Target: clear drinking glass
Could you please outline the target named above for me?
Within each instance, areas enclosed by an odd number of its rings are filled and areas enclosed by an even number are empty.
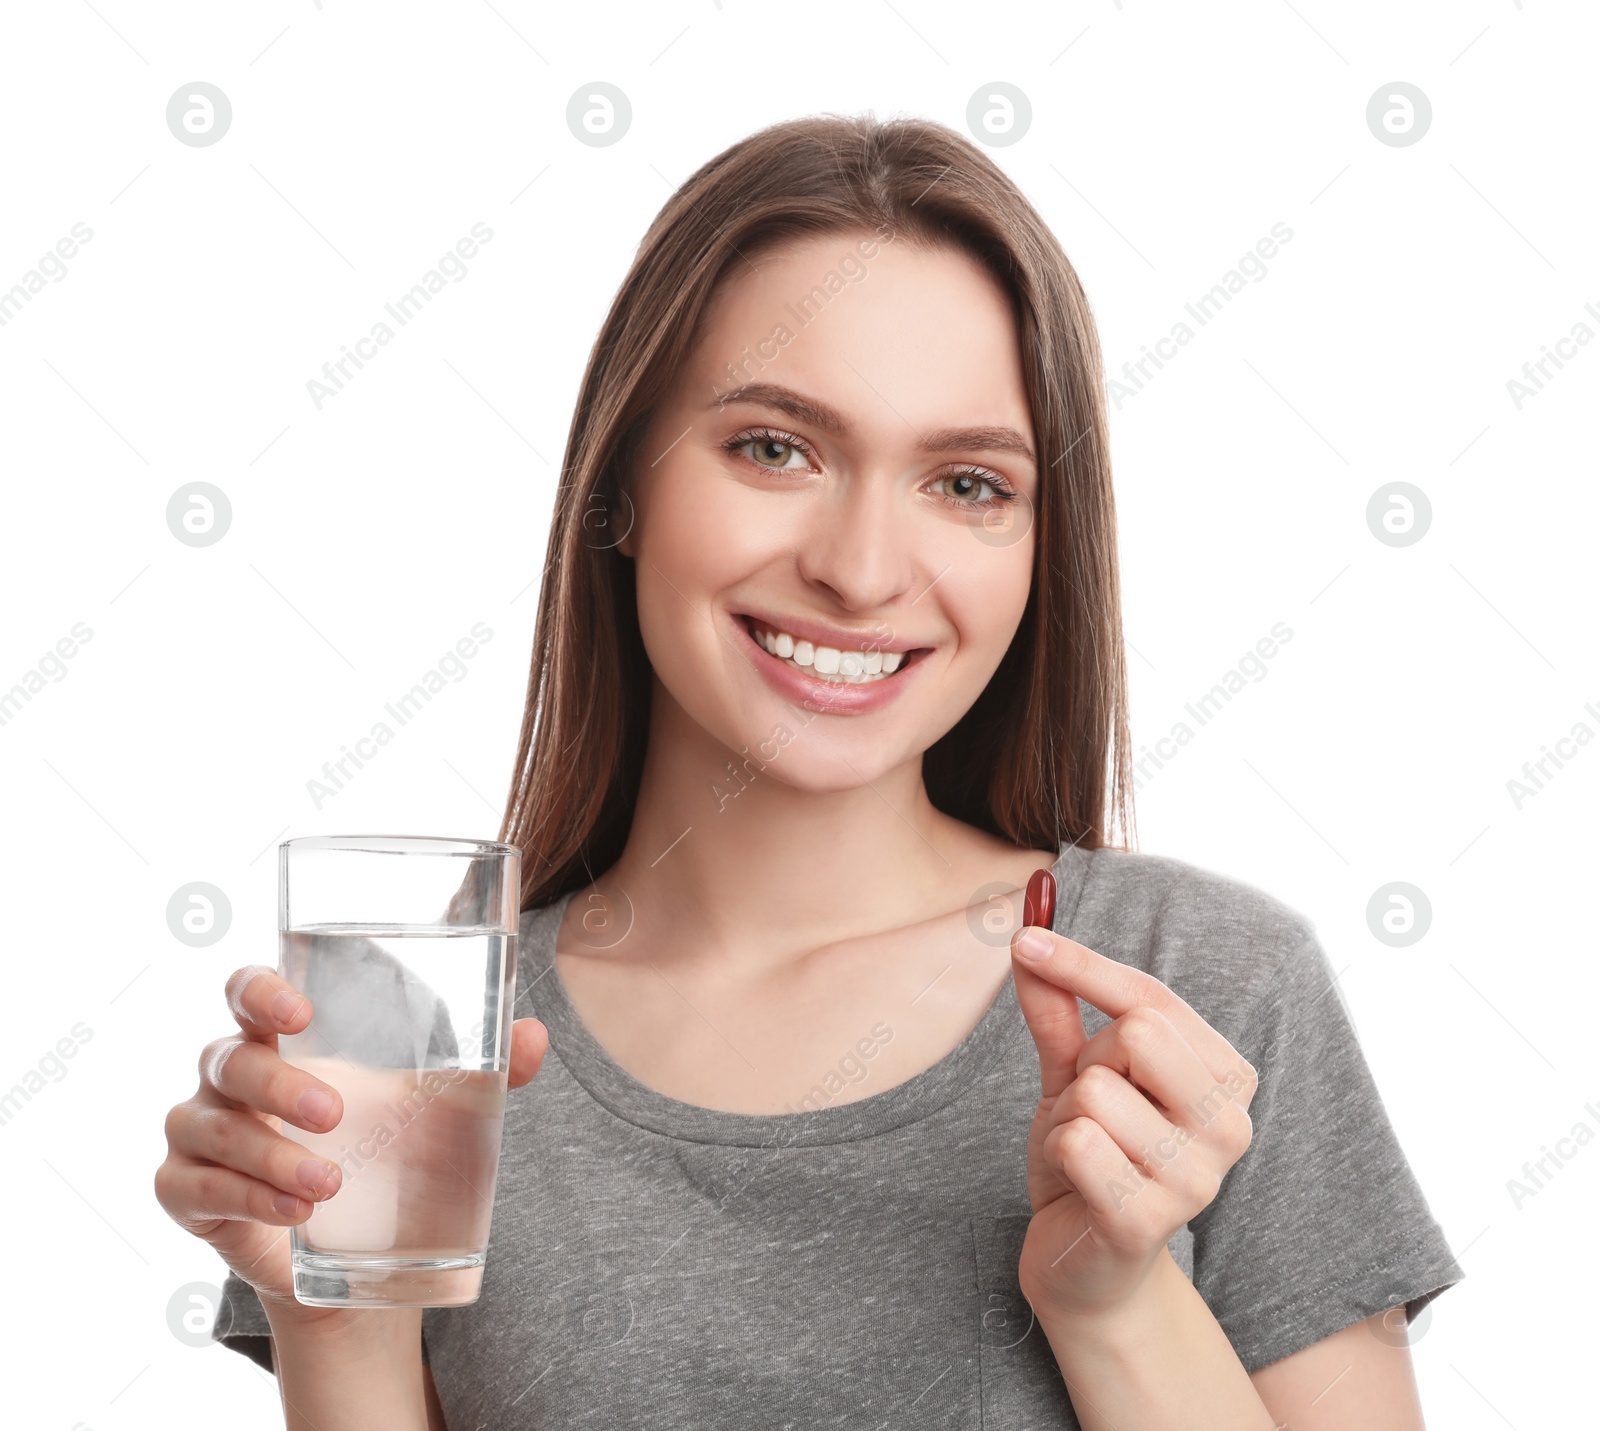
[[[489,1236],[507,1088],[520,900],[520,850],[506,843],[414,836],[317,836],[291,839],[279,845],[280,975],[312,1001],[313,1018],[303,1033],[278,1036],[280,1057],[337,1088],[345,1103],[341,1121],[321,1135],[283,1123],[282,1132],[340,1167],[343,1177],[338,1191],[291,1230],[291,1259],[296,1300],[314,1306],[459,1306],[479,1297]]]

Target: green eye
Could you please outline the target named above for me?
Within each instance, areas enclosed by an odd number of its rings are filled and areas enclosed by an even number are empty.
[[[724,450],[730,453],[739,453],[751,461],[769,471],[808,469],[806,459],[810,451],[796,440],[787,435],[768,429],[749,429],[734,436],[722,444]],[[789,462],[794,456],[801,459],[798,464]]]
[[[960,498],[964,498],[978,489],[986,486],[990,488],[992,493],[998,490],[987,478],[976,472],[959,471],[946,474],[940,479],[950,483]],[[986,505],[985,501],[973,501],[968,505]]]
[[[754,449],[752,456],[754,460],[762,465],[779,469],[789,466],[789,457],[800,456],[804,466],[804,455],[797,446],[780,439],[763,437],[750,440],[740,445]]]
[[[730,454],[737,453],[767,471],[809,470],[810,449],[796,439],[771,429],[746,429],[726,440],[721,447]],[[1000,476],[985,469],[961,467],[941,474],[933,480],[935,485],[950,484],[959,495],[938,492],[938,499],[950,508],[961,507],[980,510],[1000,508],[1016,500],[1016,494]],[[976,495],[986,488],[989,496]]]

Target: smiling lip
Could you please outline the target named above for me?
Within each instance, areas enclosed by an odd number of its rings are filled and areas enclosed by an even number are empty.
[[[828,646],[842,651],[871,651],[908,653],[920,649],[911,641],[885,638],[882,629],[854,633],[828,624],[799,617],[776,618],[760,612],[740,612],[739,618],[775,632],[786,632],[797,640],[805,639],[815,646]]]
[[[822,714],[852,715],[872,713],[888,705],[913,679],[931,648],[915,648],[895,674],[878,681],[858,684],[834,681],[810,675],[768,652],[755,638],[750,629],[751,618],[741,614],[729,613],[736,640],[767,683],[786,700]],[[772,629],[787,629],[776,625]]]

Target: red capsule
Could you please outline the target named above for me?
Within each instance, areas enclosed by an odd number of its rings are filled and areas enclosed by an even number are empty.
[[[1039,869],[1033,873],[1026,888],[1024,906],[1024,925],[1052,929],[1056,894],[1056,883],[1050,869]]]

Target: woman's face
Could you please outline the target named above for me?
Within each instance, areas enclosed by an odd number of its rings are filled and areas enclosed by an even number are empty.
[[[618,549],[635,560],[641,632],[658,681],[655,700],[669,700],[737,760],[745,749],[783,783],[817,791],[856,788],[920,757],[969,710],[1002,659],[1021,618],[1030,590],[1038,480],[1015,327],[1005,295],[973,261],[951,250],[915,251],[907,242],[868,232],[807,238],[770,252],[726,281],[707,312],[702,339],[648,433],[633,474],[633,527]]]

